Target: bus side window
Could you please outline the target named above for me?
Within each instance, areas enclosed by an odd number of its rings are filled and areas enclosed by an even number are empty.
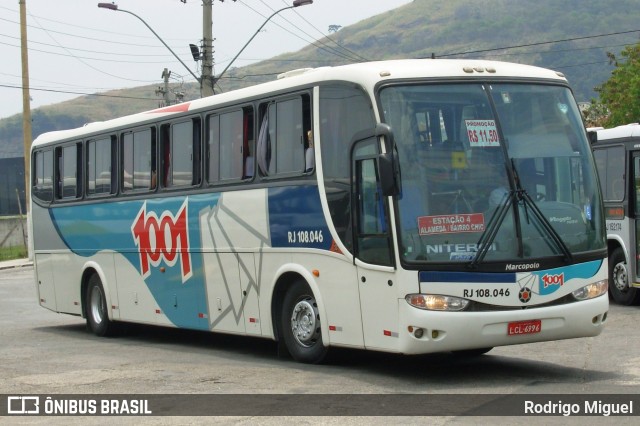
[[[352,202],[350,194],[350,158],[346,153],[351,139],[358,131],[374,127],[376,122],[371,103],[367,94],[359,88],[349,85],[336,84],[320,86],[319,103],[319,127],[313,135],[316,144],[322,153],[324,184],[331,196],[326,198],[334,226],[341,241],[348,250],[353,250],[352,213]]]
[[[356,159],[354,164],[357,207],[357,252],[359,258],[368,263],[389,266],[393,264],[391,248],[391,241],[389,236],[385,202],[381,189],[376,159],[371,157],[362,159]]]
[[[92,196],[111,194],[114,192],[114,187],[113,161],[114,143],[115,137],[111,136],[87,141],[87,159],[86,163],[87,181],[87,186],[86,191],[87,195]]]
[[[166,187],[171,186],[171,127],[169,124],[165,124],[160,127],[160,172],[161,170],[160,177],[162,183],[162,187]],[[157,179],[157,175],[156,171],[153,171],[152,176],[152,181],[150,185],[150,189],[154,189]]]
[[[607,179],[606,200],[617,201],[621,201],[625,199],[626,188],[625,169],[625,148],[622,146],[608,148],[607,175]]]
[[[625,175],[625,148],[622,146],[614,146],[606,148],[596,149],[593,153],[601,184],[603,199],[605,201],[620,201],[624,200],[626,184]]]
[[[212,115],[207,118],[207,131],[206,154],[207,167],[206,174],[206,179],[209,184],[215,184],[220,178],[219,166],[220,122],[220,115]]]
[[[271,162],[271,140],[269,130],[269,115],[267,112],[269,106],[263,106],[260,108],[261,112],[260,128],[259,132],[256,152],[258,165],[261,175],[268,176]]]
[[[257,152],[259,168],[262,176],[272,176],[298,174],[312,171],[314,167],[307,167],[307,158],[313,163],[313,157],[307,154],[309,147],[309,133],[311,129],[310,95],[304,94],[296,97],[278,100],[262,105],[260,109],[261,114],[260,119],[261,126],[259,132]]]
[[[254,131],[253,120],[254,115],[253,112],[253,108],[249,107],[245,107],[243,110],[243,126],[242,149],[243,179],[252,179],[254,174],[254,167],[255,159],[253,135]]]
[[[178,187],[199,185],[200,181],[200,118],[194,118],[185,121],[161,125],[161,155],[162,183],[163,187]]]
[[[249,106],[219,113],[207,117],[206,147],[207,180],[209,184],[223,183],[251,179],[253,175],[252,137],[253,133],[253,108]]]
[[[219,154],[219,162],[220,180],[238,180],[242,179],[244,170],[243,155],[242,151],[243,143],[243,111],[241,109],[220,115]]]
[[[53,150],[49,149],[48,150],[36,152],[34,164],[34,175],[33,192],[34,196],[43,201],[52,201],[53,197]]]
[[[122,190],[125,192],[136,190],[154,190],[156,187],[157,165],[156,156],[156,141],[155,128],[148,128],[132,132],[123,133],[121,137],[122,157]]]
[[[81,194],[81,183],[82,167],[82,143],[74,144],[55,148],[56,166],[56,199],[73,199],[78,198]]]

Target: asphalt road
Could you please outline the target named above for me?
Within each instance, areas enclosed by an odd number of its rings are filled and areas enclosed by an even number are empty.
[[[32,267],[0,270],[0,394],[10,395],[33,394],[378,394],[589,394],[640,394],[640,308],[611,305],[606,330],[598,337],[496,348],[484,356],[469,359],[443,354],[423,356],[402,356],[362,351],[336,350],[325,365],[303,365],[278,355],[275,343],[268,340],[132,325],[121,337],[99,338],[87,332],[83,318],[53,313],[37,305]],[[409,417],[256,417],[232,416],[216,418],[216,424],[279,424],[288,422],[298,424],[416,424],[428,420],[428,424],[475,424],[479,423],[528,424],[635,424],[634,418],[572,417],[486,417],[452,416],[423,418]],[[210,417],[161,417],[134,418],[112,417],[109,424],[210,424]],[[66,424],[101,424],[107,421],[95,417],[87,419],[56,417]],[[13,417],[10,423],[51,424],[51,418]]]

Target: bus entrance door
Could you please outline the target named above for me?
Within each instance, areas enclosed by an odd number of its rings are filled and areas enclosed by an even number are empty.
[[[354,216],[356,235],[355,248],[363,326],[364,342],[367,348],[393,351],[397,346],[398,303],[392,303],[397,297],[393,282],[395,269],[394,265],[388,206],[379,181],[377,155],[364,155],[354,159],[355,182],[354,203],[356,207]]]

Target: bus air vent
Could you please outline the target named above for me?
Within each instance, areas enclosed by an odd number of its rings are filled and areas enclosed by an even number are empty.
[[[314,69],[315,68],[300,68],[302,69],[297,69],[285,72],[277,75],[277,80],[300,75],[310,71]]]

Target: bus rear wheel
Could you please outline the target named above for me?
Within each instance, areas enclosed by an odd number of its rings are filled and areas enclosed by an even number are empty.
[[[617,303],[624,305],[630,305],[637,304],[640,299],[640,293],[637,288],[631,287],[626,259],[622,248],[618,247],[613,251],[609,257],[609,292],[612,299]]]
[[[86,303],[85,301],[87,326],[96,336],[109,336],[114,334],[115,330],[115,324],[109,320],[105,292],[99,276],[95,274],[89,278],[86,294]]]
[[[324,345],[322,339],[320,317],[316,300],[309,286],[303,281],[299,280],[293,283],[286,293],[282,304],[281,323],[281,335],[288,351],[295,361],[306,363],[320,363],[324,358],[328,350]]]

